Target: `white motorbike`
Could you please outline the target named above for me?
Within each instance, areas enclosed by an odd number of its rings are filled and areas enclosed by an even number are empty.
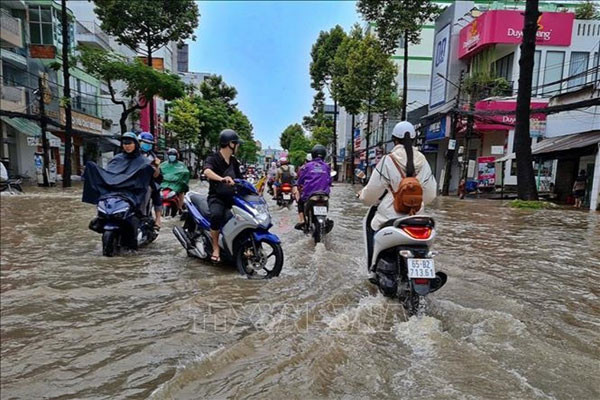
[[[375,233],[370,226],[377,208],[371,207],[364,221],[363,229],[367,246],[367,260],[369,272],[373,272],[374,276],[371,280],[385,296],[398,298],[410,315],[416,315],[425,296],[441,288],[447,282],[447,275],[442,272],[436,272],[434,260],[435,252],[429,250],[436,236],[435,221],[430,217],[421,215],[402,217],[389,220]]]

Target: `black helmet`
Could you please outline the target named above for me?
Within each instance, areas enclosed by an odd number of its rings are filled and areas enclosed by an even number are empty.
[[[317,158],[322,158],[320,159],[324,160],[327,154],[327,150],[326,149],[323,145],[318,144],[313,147],[313,148],[311,152],[312,158],[314,160]]]
[[[226,147],[230,143],[232,142],[236,144],[240,143],[240,139],[238,133],[231,129],[225,129],[221,131],[219,138],[219,142],[221,147]]]

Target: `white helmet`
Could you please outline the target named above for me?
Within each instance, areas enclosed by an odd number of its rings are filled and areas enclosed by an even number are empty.
[[[307,153],[306,156],[305,160],[309,162],[312,161],[312,155],[311,153]]]
[[[411,139],[415,139],[416,137],[416,132],[414,126],[410,122],[406,121],[402,121],[398,123],[397,123],[394,128],[392,132],[392,136],[399,139],[404,139],[407,133],[409,135]]]
[[[287,157],[284,156],[279,159],[281,160],[279,160],[282,165],[284,165],[288,163],[288,161]]]

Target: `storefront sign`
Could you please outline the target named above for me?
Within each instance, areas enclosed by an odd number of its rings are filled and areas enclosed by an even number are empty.
[[[480,157],[477,159],[478,167],[478,187],[491,187],[495,186],[495,179],[496,175],[495,170],[495,157]]]
[[[425,133],[425,138],[426,142],[442,139],[446,137],[447,117],[443,117],[438,121],[431,124],[427,126]]]
[[[31,136],[27,136],[27,145],[33,147],[42,146],[42,143],[41,136],[37,136],[35,137]],[[56,148],[60,147],[61,143],[60,139],[54,138],[49,138],[51,139],[47,139],[49,143],[49,147],[56,147]]]
[[[433,66],[431,78],[430,109],[431,109],[446,102],[446,94],[447,80],[437,75],[439,74],[446,78],[447,73],[449,56],[450,56],[450,24],[448,24],[435,35],[434,44]]]
[[[504,130],[506,131],[514,129],[516,118],[514,113],[510,115],[482,115],[479,119],[476,115],[475,129],[482,131],[487,130]],[[509,101],[480,101],[475,104],[475,111],[516,111],[516,101],[513,100]],[[531,126],[536,126],[542,121],[546,121],[546,114],[534,114],[536,113],[530,115],[530,120]],[[531,101],[531,109],[539,109],[547,107],[547,102],[539,102]]]
[[[76,129],[96,134],[102,134],[102,120],[98,118],[74,111],[72,111],[72,120],[73,128]],[[66,120],[64,108],[60,108],[60,122],[64,125]]]
[[[459,58],[463,58],[474,54],[486,46],[493,44],[518,44],[522,43],[524,19],[523,12],[518,10],[493,10],[484,13],[460,31],[459,38]],[[536,35],[536,45],[555,46],[570,46],[574,17],[574,13],[562,12],[543,12],[538,19],[538,29]]]
[[[530,136],[533,138],[544,137],[546,132],[546,120],[537,119],[534,119],[530,120]]]
[[[29,48],[30,52],[30,58],[49,59],[54,59],[56,56],[56,47],[52,45],[40,45],[30,44]]]
[[[491,146],[491,154],[496,155],[503,155],[504,153],[504,146]]]

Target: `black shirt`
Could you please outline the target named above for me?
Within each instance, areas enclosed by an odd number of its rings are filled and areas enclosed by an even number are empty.
[[[229,165],[224,159],[220,152],[215,152],[207,157],[204,166],[204,170],[209,169],[223,178],[227,176],[231,177],[233,179],[243,179],[240,169],[240,162],[233,156],[231,156]],[[218,195],[218,188],[225,184],[220,182],[209,180],[209,195]]]

